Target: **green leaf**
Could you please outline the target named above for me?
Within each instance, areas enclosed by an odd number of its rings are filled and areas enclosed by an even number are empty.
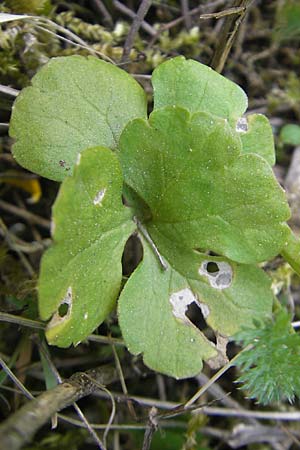
[[[120,296],[118,310],[122,334],[130,351],[135,354],[143,353],[144,362],[153,369],[178,378],[190,377],[200,372],[203,360],[210,360],[216,364],[225,362],[225,354],[205,337],[203,333],[191,323],[186,314],[190,304],[194,304],[200,308],[206,321],[218,338],[234,335],[244,325],[251,326],[254,318],[263,319],[271,315],[273,296],[270,288],[271,282],[262,270],[252,266],[235,264],[223,258],[210,256],[187,250],[162,237],[156,241],[168,267],[166,271],[162,271],[158,261],[148,244],[143,240],[144,256],[143,261],[126,284]],[[216,272],[208,273],[209,264],[215,264],[217,268]]]
[[[228,120],[240,135],[243,147],[242,151],[246,153],[255,153],[265,158],[272,166],[275,162],[275,153],[272,129],[267,118],[260,114],[255,114],[245,117],[241,117],[247,108],[247,96],[239,86],[205,65],[193,60],[188,60],[180,56],[167,61],[159,66],[153,73],[152,79],[154,94],[154,105],[155,109],[167,106],[182,106],[192,113],[199,112],[206,112]]]
[[[299,276],[300,276],[300,240],[294,234],[290,228],[289,232],[290,231],[288,239],[284,247],[281,251],[281,253],[285,260],[286,260]]]
[[[153,112],[148,122],[140,119],[132,121],[125,129],[120,140],[120,155],[125,181],[149,208],[151,215],[147,225],[150,235],[158,234],[168,236],[174,243],[178,242],[192,249],[199,249],[204,252],[211,251],[241,263],[250,264],[266,260],[278,254],[286,242],[290,231],[284,221],[288,219],[290,214],[284,193],[277,182],[268,163],[258,155],[250,153],[242,154],[240,137],[228,124],[226,120],[218,118],[206,113],[197,113],[191,116],[186,110],[176,107],[167,107]]]
[[[74,170],[74,175],[66,179],[63,183],[53,209],[54,245],[43,255],[39,285],[39,306],[41,319],[46,320],[53,316],[47,328],[46,334],[48,343],[66,347],[72,343],[77,344],[96,328],[113,308],[119,292],[122,275],[121,259],[125,243],[135,227],[131,219],[130,210],[122,205],[122,175],[117,157],[108,149],[97,147],[83,151]]]
[[[152,81],[154,93],[154,108],[177,105],[185,108],[192,112],[204,111],[229,120],[235,122],[244,113],[247,108],[247,97],[243,90],[237,85],[216,72],[209,67],[193,60],[187,60],[181,56],[169,60],[158,66],[153,73],[152,77]]]
[[[274,36],[275,40],[280,41],[285,41],[293,39],[293,43],[300,39],[300,6],[298,0],[283,0],[277,7],[275,28],[274,29]]]
[[[292,145],[296,146],[300,145],[300,126],[299,126],[295,124],[287,124],[281,129],[280,134],[280,138],[283,143]]]
[[[241,119],[237,122],[236,131],[240,132],[240,136],[242,143],[242,151],[246,153],[254,153],[262,156],[272,167],[275,163],[275,152],[273,135],[271,126],[268,120],[264,115],[258,114],[253,114]]]
[[[240,366],[243,372],[241,377],[237,381],[243,384],[242,388],[247,390],[250,397],[255,398],[262,404],[268,404],[277,401],[282,401],[287,400],[292,402],[296,394],[300,398],[300,379],[299,375],[300,359],[300,335],[293,332],[291,326],[289,314],[284,310],[280,310],[273,321],[269,320],[264,324],[257,324],[255,329],[246,329],[242,331],[235,337],[237,341],[241,342],[245,347],[250,345],[249,349],[242,352],[236,362],[236,365]]]
[[[136,203],[136,212],[142,204],[142,212],[147,211],[146,217],[140,217],[144,227],[138,227],[148,240],[147,232],[160,253],[167,270],[163,271],[153,250],[143,241],[144,257],[141,265],[130,278],[121,294],[119,302],[119,316],[122,333],[130,351],[135,354],[143,353],[145,363],[152,368],[179,378],[193,376],[202,369],[201,359],[224,364],[224,352],[221,347],[223,339],[236,333],[244,325],[253,326],[253,319],[270,316],[273,300],[269,279],[262,270],[247,264],[259,262],[280,251],[289,232],[287,226],[281,222],[288,217],[289,211],[283,192],[276,181],[268,163],[258,155],[241,153],[241,139],[225,120],[206,113],[189,114],[186,110],[176,107],[166,107],[152,113],[148,122],[140,119],[132,121],[123,132],[120,141],[120,157],[126,184],[136,194],[131,196],[131,201]],[[193,303],[199,307],[207,323],[217,336],[217,347],[213,346],[206,338],[186,317],[188,306]],[[208,251],[218,253],[223,256],[209,256]]]
[[[134,79],[124,71],[111,64],[100,60],[94,57],[72,56],[68,57],[54,58],[42,68],[32,80],[32,86],[23,90],[16,100],[13,110],[10,128],[10,135],[17,140],[13,147],[13,153],[19,164],[36,173],[54,180],[60,181],[72,173],[78,153],[86,148],[99,145],[114,149],[117,145],[120,135],[124,127],[131,119],[139,117],[146,117],[146,97],[142,89]]]
[[[133,354],[143,353],[145,364],[155,370],[180,378],[196,375],[202,368],[202,359],[208,359],[218,354],[212,343],[190,322],[179,318],[174,315],[170,298],[173,292],[174,298],[182,296],[182,300],[193,301],[193,295],[185,278],[171,268],[163,272],[155,256],[147,243],[143,241],[144,254],[143,261],[127,282],[121,294],[118,305],[119,321],[126,344]]]

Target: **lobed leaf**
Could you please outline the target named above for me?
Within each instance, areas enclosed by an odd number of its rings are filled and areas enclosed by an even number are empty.
[[[239,86],[205,65],[193,60],[187,60],[181,56],[168,60],[153,71],[152,81],[154,94],[154,108],[157,109],[166,106],[181,106],[185,108],[191,113],[206,112],[225,119],[240,133],[242,144],[242,151],[246,153],[250,152],[258,154],[266,159],[271,166],[275,163],[275,153],[273,136],[271,127],[267,118],[260,114],[254,114],[246,117],[242,117],[247,108],[248,102],[246,94]]]
[[[172,311],[172,305],[170,301],[171,294],[175,292],[182,292],[183,302],[186,295],[193,297],[186,279],[177,272],[171,268],[163,273],[157,259],[145,241],[143,241],[144,256],[142,262],[127,282],[121,294],[118,304],[119,321],[126,344],[133,354],[144,353],[144,363],[155,370],[180,378],[195,375],[202,370],[202,359],[208,359],[217,355],[214,345],[186,318],[176,318]]]
[[[126,284],[119,301],[119,319],[124,338],[129,348],[134,354],[143,353],[145,362],[150,367],[178,378],[191,376],[201,369],[201,359],[218,362],[223,355],[221,349],[212,345],[206,338],[189,320],[186,313],[191,302],[199,307],[207,323],[215,333],[217,338],[225,338],[234,334],[244,325],[253,326],[253,319],[263,319],[271,315],[273,299],[269,279],[262,270],[248,264],[254,264],[278,253],[286,241],[289,231],[284,221],[289,216],[289,210],[282,190],[276,181],[269,164],[261,157],[255,154],[243,154],[240,137],[225,120],[204,112],[191,115],[184,109],[179,107],[165,107],[152,113],[148,122],[140,119],[132,121],[124,130],[120,139],[120,157],[125,181],[130,190],[132,204],[148,213],[141,220],[165,262],[167,270],[162,272],[157,259],[144,242],[145,253],[143,262]],[[212,273],[209,269],[210,263],[216,265]],[[211,251],[221,256],[210,256]],[[193,346],[194,342],[198,342],[197,349]]]
[[[119,321],[126,344],[133,354],[143,353],[144,362],[153,369],[178,378],[190,377],[199,373],[202,367],[202,360],[210,360],[213,365],[223,364],[226,360],[225,350],[214,345],[189,319],[187,313],[191,304],[201,309],[204,318],[218,339],[223,339],[236,333],[244,325],[252,326],[253,318],[265,319],[271,315],[273,299],[269,279],[262,270],[252,266],[235,264],[220,257],[214,257],[194,252],[189,252],[183,247],[176,247],[172,241],[167,242],[162,239],[155,239],[168,267],[164,272],[148,243],[143,240],[144,256],[141,264],[127,282],[120,296],[118,305]],[[202,269],[212,263],[218,265],[218,270],[211,273]]]
[[[151,219],[147,224],[150,235],[158,234],[168,236],[173,242],[206,252],[210,251],[244,264],[256,263],[273,257],[279,253],[287,240],[289,229],[284,222],[289,218],[290,212],[283,192],[276,180],[268,163],[262,158],[253,153],[242,154],[239,136],[232,129],[225,120],[206,113],[196,113],[192,116],[184,109],[177,107],[166,107],[151,114],[149,122],[139,119],[132,121],[125,129],[120,140],[120,155],[125,181],[130,187],[148,206],[151,212]]]
[[[48,342],[63,347],[78,343],[85,338],[103,321],[114,306],[119,292],[122,276],[121,259],[125,243],[135,228],[129,209],[122,205],[122,176],[117,157],[108,149],[97,147],[83,151],[72,177],[68,177],[63,183],[53,209],[54,245],[43,255],[39,284],[39,307],[41,319],[47,320],[53,315],[46,332]],[[67,311],[60,311],[65,307]]]
[[[235,122],[246,111],[248,103],[247,97],[244,91],[236,84],[219,74],[209,67],[193,60],[187,60],[183,57],[179,56],[159,65],[154,71],[152,76],[152,80],[154,95],[154,108],[157,109],[166,106],[181,106],[192,112],[205,111],[215,115]]]
[[[254,153],[261,156],[272,166],[275,164],[275,149],[272,128],[266,116],[259,114],[252,114],[239,120],[235,130],[239,132],[242,143],[242,151],[246,153]],[[245,124],[245,129],[243,129],[243,124]]]
[[[145,117],[147,107],[145,93],[136,81],[124,71],[113,65],[93,57],[71,56],[51,59],[32,79],[32,86],[24,89],[18,97],[14,105],[10,127],[10,136],[16,140],[12,150],[15,157],[19,164],[32,171],[53,180],[60,181],[72,173],[78,153],[87,148],[99,145],[114,149],[118,143],[119,137],[124,127],[132,118]]]

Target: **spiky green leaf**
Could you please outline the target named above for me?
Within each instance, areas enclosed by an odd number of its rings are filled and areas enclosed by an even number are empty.
[[[256,328],[246,329],[236,336],[236,340],[249,348],[242,352],[237,360],[236,364],[242,369],[242,375],[236,380],[242,384],[242,388],[248,391],[249,396],[256,399],[263,404],[268,404],[274,402],[287,400],[292,402],[296,396],[300,397],[300,335],[292,330],[289,314],[282,309],[275,317],[273,321],[269,320],[265,324],[257,323]]]

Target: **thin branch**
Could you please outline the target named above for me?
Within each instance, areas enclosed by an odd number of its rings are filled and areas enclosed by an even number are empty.
[[[154,434],[158,427],[157,413],[158,413],[157,409],[154,407],[152,407],[149,413],[149,418],[147,426],[144,435],[142,450],[150,450],[151,444],[152,439]]]
[[[103,19],[108,25],[113,26],[113,21],[111,16],[104,3],[100,0],[92,0],[92,4],[93,3],[95,8],[103,15]]]
[[[110,337],[111,336],[105,336],[92,334],[85,338],[89,341],[113,345],[124,346],[126,345],[124,341],[122,339]]]
[[[211,377],[205,385],[201,387],[191,399],[185,403],[185,409],[187,409],[201,397],[221,376],[234,365],[235,361],[237,360],[241,353],[249,349],[250,346],[248,346],[240,352],[235,356],[217,372]]]
[[[82,39],[78,35],[74,33],[70,30],[45,17],[37,16],[30,16],[30,20],[27,21],[37,28],[43,30],[43,31],[56,36],[57,38],[76,46],[83,48],[87,50],[94,55],[98,55],[102,58],[114,64],[116,63],[105,54],[94,49],[90,46]],[[55,29],[69,37],[69,39],[64,37],[57,33],[52,31],[44,26],[53,26]]]
[[[201,5],[190,10],[187,15],[191,17],[198,14],[208,10],[209,11],[219,7],[226,3],[227,0],[215,0],[205,5]],[[151,48],[155,42],[159,37],[161,33],[174,27],[178,25],[184,21],[184,18],[185,17],[181,16],[167,23],[162,25],[158,30],[151,41],[149,43],[147,48]]]
[[[31,223],[33,223],[47,229],[50,229],[50,221],[30,212],[25,209],[18,207],[0,199],[0,208],[6,211],[23,218],[24,219]]]
[[[223,68],[233,44],[237,34],[239,27],[243,20],[247,12],[254,0],[234,0],[231,10],[235,10],[236,12],[232,14],[226,16],[223,26],[220,33],[219,40],[219,44],[216,50],[212,60],[211,65],[217,72],[222,72]]]
[[[245,12],[245,7],[233,7],[219,12],[213,13],[204,14],[200,15],[200,19],[210,19],[214,18],[215,19],[219,19],[234,14],[240,14],[244,12]]]
[[[28,319],[24,317],[2,312],[0,312],[0,322],[6,322],[16,324],[20,326],[28,327],[34,329],[44,330],[47,324],[43,322],[36,320]],[[86,338],[88,341],[102,343],[106,344],[113,345],[125,346],[125,342],[121,339],[108,336],[106,336],[91,334]]]
[[[117,370],[118,372],[121,385],[122,389],[124,395],[128,395],[128,392],[125,379],[119,358],[116,350],[114,345],[112,343],[112,348],[116,365]],[[130,412],[132,416],[135,420],[137,420],[137,416],[132,403],[129,399],[127,405]]]
[[[15,252],[16,252],[21,262],[25,269],[28,273],[31,278],[35,277],[35,272],[29,261],[23,253],[17,248],[15,248],[12,237],[12,233],[8,230],[5,224],[1,218],[0,219],[0,233],[4,238],[9,248]]]
[[[190,29],[192,25],[191,16],[189,13],[189,1],[187,0],[181,0],[181,6],[184,23],[187,30],[189,30]]]
[[[6,373],[15,384],[26,397],[31,400],[35,398],[33,396],[26,388],[19,380],[14,374],[8,366],[3,360],[4,359],[0,358],[0,364],[5,373]],[[1,443],[1,439],[0,441]]]
[[[101,384],[96,381],[96,380],[86,375],[89,379],[90,378],[91,382],[95,384],[98,388],[106,393],[111,401],[112,405],[112,409],[109,420],[105,429],[103,436],[104,445],[106,446],[106,439],[111,426],[114,420],[116,413],[116,406],[114,398],[110,391],[107,389]]]
[[[16,450],[20,449],[24,444],[30,442],[36,432],[57,412],[71,405],[78,400],[91,394],[97,389],[97,384],[105,385],[118,380],[118,375],[116,369],[112,366],[100,366],[100,367],[83,372],[76,373],[62,383],[52,389],[45,392],[22,407],[14,414],[13,414],[4,422],[0,426],[0,441],[3,449]],[[94,380],[92,383],[91,378]]]
[[[183,408],[185,407],[175,402],[167,401],[163,401],[156,399],[137,396],[132,396],[128,397],[123,395],[124,394],[113,392],[116,401],[126,402],[129,398],[137,403],[137,404],[145,406],[153,406],[165,410],[172,410],[166,416],[160,415],[160,417],[169,417],[174,417],[180,414],[186,414],[187,412],[200,413],[210,416],[222,416],[226,417],[227,414],[232,417],[255,418],[259,420],[272,420],[295,421],[300,421],[300,411],[264,411],[260,410],[256,411],[252,410],[219,407],[205,406],[192,406],[188,408]],[[97,392],[96,395],[101,398],[109,398],[104,392]]]
[[[89,432],[90,434],[97,444],[98,448],[101,450],[106,450],[105,444],[101,441],[98,435],[93,428],[91,424],[90,424],[80,408],[76,402],[74,402],[72,406],[73,406],[79,417]]]
[[[153,0],[142,0],[138,9],[136,16],[133,20],[132,24],[124,44],[123,52],[121,62],[124,63],[128,58],[134,42],[134,39],[151,5],[152,1]]]
[[[255,418],[259,420],[267,420],[290,421],[300,421],[300,411],[289,411],[285,412],[277,411],[261,411],[239,410],[227,408],[211,407],[203,407],[198,409],[199,413],[204,414],[211,416],[235,417],[244,418]]]
[[[63,381],[58,371],[52,361],[49,350],[45,342],[37,338],[37,344],[40,352],[43,356],[47,362],[50,368],[58,383],[62,383]],[[95,431],[76,402],[74,402],[72,406],[73,406],[79,417],[97,444],[99,449],[105,450],[104,445]],[[55,428],[57,423],[57,414],[55,414],[54,418]],[[53,417],[52,420],[53,423]]]
[[[113,0],[113,3],[114,7],[125,15],[133,19],[136,17],[136,13],[119,1],[117,0]],[[151,36],[155,36],[157,32],[156,31],[151,25],[144,20],[143,20],[141,24],[141,28]]]
[[[20,91],[16,89],[12,88],[11,87],[0,84],[0,92],[11,96],[16,98]]]
[[[21,326],[23,326],[35,329],[45,329],[45,324],[42,322],[36,320],[28,319],[24,317],[18,316],[13,315],[8,313],[0,312],[0,322],[5,322],[17,324]]]

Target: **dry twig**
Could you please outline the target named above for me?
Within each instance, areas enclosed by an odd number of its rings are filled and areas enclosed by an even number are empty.
[[[143,20],[147,13],[151,5],[152,1],[153,0],[142,0],[138,10],[136,16],[133,21],[132,25],[128,34],[126,40],[124,44],[122,57],[121,62],[124,63],[128,58],[133,45],[134,39],[143,21]]]
[[[0,450],[18,450],[26,443],[30,442],[36,432],[57,412],[69,406],[80,399],[89,395],[98,389],[97,384],[105,385],[118,380],[118,375],[116,369],[112,366],[100,366],[100,367],[83,372],[76,373],[62,383],[52,389],[45,392],[22,407],[16,413],[11,415],[0,427]]]
[[[238,29],[244,18],[249,8],[254,0],[235,0],[232,6],[230,14],[226,16],[218,41],[219,43],[212,60],[211,65],[217,72],[222,72],[223,68],[233,44],[237,34]]]

